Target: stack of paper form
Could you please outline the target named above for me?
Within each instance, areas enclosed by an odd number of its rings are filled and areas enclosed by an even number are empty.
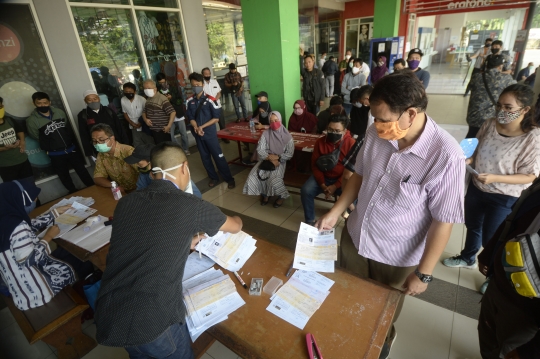
[[[91,197],[86,197],[88,198],[77,196],[75,196],[68,199],[65,198],[56,204],[50,207],[51,209],[60,207],[62,206],[71,205],[75,202],[76,202],[83,205],[88,207],[94,204],[95,200]]]
[[[220,231],[213,237],[202,239],[196,247],[196,250],[207,256],[219,265],[224,268],[231,271],[239,271],[256,249],[256,240],[246,233],[242,231],[235,234],[225,233]]]
[[[319,232],[318,228],[302,223],[298,234],[293,265],[294,269],[301,269],[309,271],[328,272],[334,272],[335,262],[337,259],[337,241],[334,237],[334,229]]]
[[[292,324],[300,329],[304,328],[310,318],[321,305],[328,295],[330,288],[335,282],[315,272],[300,270],[295,272],[291,279],[271,297],[271,302],[267,310],[286,321]]]
[[[221,270],[217,270],[212,267],[213,262],[204,258],[198,259],[199,254],[194,252],[188,258],[186,265],[186,269],[190,275],[197,271],[207,267],[209,268],[187,279],[184,275],[183,286],[183,297],[186,308],[186,320],[189,332],[193,342],[198,338],[198,336],[211,326],[227,319],[228,315],[245,304],[245,303],[236,290],[236,287],[229,275],[225,275]]]
[[[89,251],[94,252],[109,243],[111,238],[112,226],[105,226],[104,222],[108,221],[108,218],[102,216],[98,216],[100,221],[90,224],[86,222],[64,235],[61,238]]]

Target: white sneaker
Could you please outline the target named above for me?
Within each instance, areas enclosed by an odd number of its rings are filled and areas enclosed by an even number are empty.
[[[459,268],[474,269],[478,266],[476,260],[473,264],[469,264],[464,260],[462,259],[461,255],[457,255],[446,259],[442,262],[445,266],[453,268]]]

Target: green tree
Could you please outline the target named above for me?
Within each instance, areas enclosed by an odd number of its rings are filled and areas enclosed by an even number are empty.
[[[209,46],[211,57],[213,61],[217,61],[219,62],[222,55],[227,52],[227,45],[223,23],[214,22],[216,23],[206,23]]]

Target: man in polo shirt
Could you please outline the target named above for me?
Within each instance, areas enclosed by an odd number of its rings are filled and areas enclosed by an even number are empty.
[[[142,130],[142,113],[146,103],[146,99],[143,97],[137,94],[136,85],[130,82],[123,84],[123,91],[124,95],[121,99],[122,110],[124,114],[124,118],[129,125],[129,127],[132,133],[133,141],[133,147],[148,143],[153,145],[154,141],[153,138],[144,132]]]
[[[204,79],[203,86],[203,90],[206,96],[214,97],[216,103],[219,108],[222,109],[220,100],[222,94],[222,90],[217,80],[212,78],[210,69],[207,67],[202,69],[201,73]],[[225,128],[225,119],[223,111],[221,110],[218,124],[220,129],[220,130]],[[224,139],[223,142],[228,143],[231,141]]]
[[[356,210],[351,213],[342,234],[340,250],[340,265],[362,277],[373,279],[401,290],[407,295],[417,295],[425,291],[432,278],[433,270],[448,241],[454,223],[463,223],[464,182],[465,168],[463,153],[456,141],[425,114],[428,101],[424,87],[410,72],[387,75],[377,82],[370,97],[371,112],[375,119],[374,125],[367,129],[365,141],[358,154],[353,174],[339,199],[329,213],[320,218],[316,225],[320,229],[330,229],[335,225],[339,217],[354,200],[358,198]],[[395,330],[392,326],[379,358],[387,358],[395,336]],[[394,319],[398,318],[402,303],[402,298]]]
[[[176,113],[172,105],[167,98],[157,90],[156,84],[152,79],[148,79],[143,82],[144,92],[148,98],[145,105],[142,115],[144,121],[149,126],[156,144],[163,142],[170,141],[171,137],[170,132],[173,123],[175,119]]]
[[[187,100],[186,105],[186,119],[188,119],[193,127],[193,132],[202,161],[205,168],[210,179],[209,187],[213,187],[220,181],[212,160],[213,159],[222,177],[228,184],[228,188],[231,189],[235,187],[235,181],[232,175],[219,143],[215,124],[218,122],[221,110],[220,106],[216,103],[216,99],[208,95],[203,91],[204,79],[202,75],[197,73],[192,73],[189,77],[194,95]]]
[[[186,193],[191,179],[187,158],[179,145],[166,141],[156,146],[151,155],[152,166],[160,171],[154,171],[155,178],[147,188],[124,197],[119,201],[114,213],[114,224],[110,241],[111,245],[96,304],[96,340],[103,345],[125,348],[131,358],[172,358],[193,359],[190,338],[185,320],[186,312],[182,297],[182,279],[188,255],[198,241],[198,232],[214,236],[219,230],[237,234],[242,228],[242,220],[238,217],[228,217],[212,204]]]
[[[122,192],[127,192],[135,190],[138,177],[138,171],[136,166],[127,164],[124,159],[132,154],[134,148],[128,145],[122,144],[116,141],[112,129],[107,124],[98,124],[93,127],[91,131],[92,141],[93,145],[98,153],[94,173],[94,184],[111,189],[111,182],[115,181]]]

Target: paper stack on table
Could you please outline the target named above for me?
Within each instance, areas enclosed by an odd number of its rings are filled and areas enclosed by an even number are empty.
[[[301,269],[309,271],[330,272],[334,272],[335,262],[337,259],[337,241],[334,237],[334,229],[321,232],[315,227],[302,223],[298,234],[293,265],[294,269]]]
[[[198,336],[211,326],[227,319],[228,315],[246,303],[240,296],[236,290],[236,287],[229,275],[225,275],[221,270],[217,270],[212,267],[214,263],[206,257],[200,258],[198,253],[193,252],[188,258],[184,272],[183,289],[183,297],[186,308],[186,320],[189,332],[193,342],[198,338]],[[186,273],[190,275],[202,270],[203,271],[186,279]]]
[[[67,205],[71,205],[75,202],[76,202],[83,205],[88,207],[94,204],[95,202],[93,198],[91,197],[86,197],[88,198],[77,196],[75,196],[68,199],[65,198],[56,204],[50,207],[50,209],[56,208]]]
[[[97,210],[86,206],[75,201],[76,202],[69,203],[72,207],[55,219],[54,224],[58,226],[61,232],[54,238],[60,238],[68,232],[75,228],[78,223],[81,222],[97,212]],[[39,234],[38,238],[43,238],[43,237],[47,231],[47,229]],[[58,204],[50,208],[52,209],[59,207]],[[84,202],[89,203],[87,200]],[[82,198],[81,196],[76,198]]]
[[[235,234],[226,233],[219,231],[215,236],[202,239],[196,247],[196,250],[207,256],[225,269],[232,271],[239,271],[256,249],[255,245],[256,241],[253,237],[242,231]]]
[[[84,222],[79,226],[61,237],[63,239],[89,251],[94,252],[109,243],[111,238],[112,226],[105,226],[105,222],[109,219],[101,215],[96,217],[100,219],[92,222],[92,223]]]
[[[299,328],[303,329],[311,317],[322,304],[330,292],[328,291],[335,282],[318,273],[308,271],[300,270],[295,272],[288,282],[277,291],[271,298],[271,303],[266,309],[277,316]]]

